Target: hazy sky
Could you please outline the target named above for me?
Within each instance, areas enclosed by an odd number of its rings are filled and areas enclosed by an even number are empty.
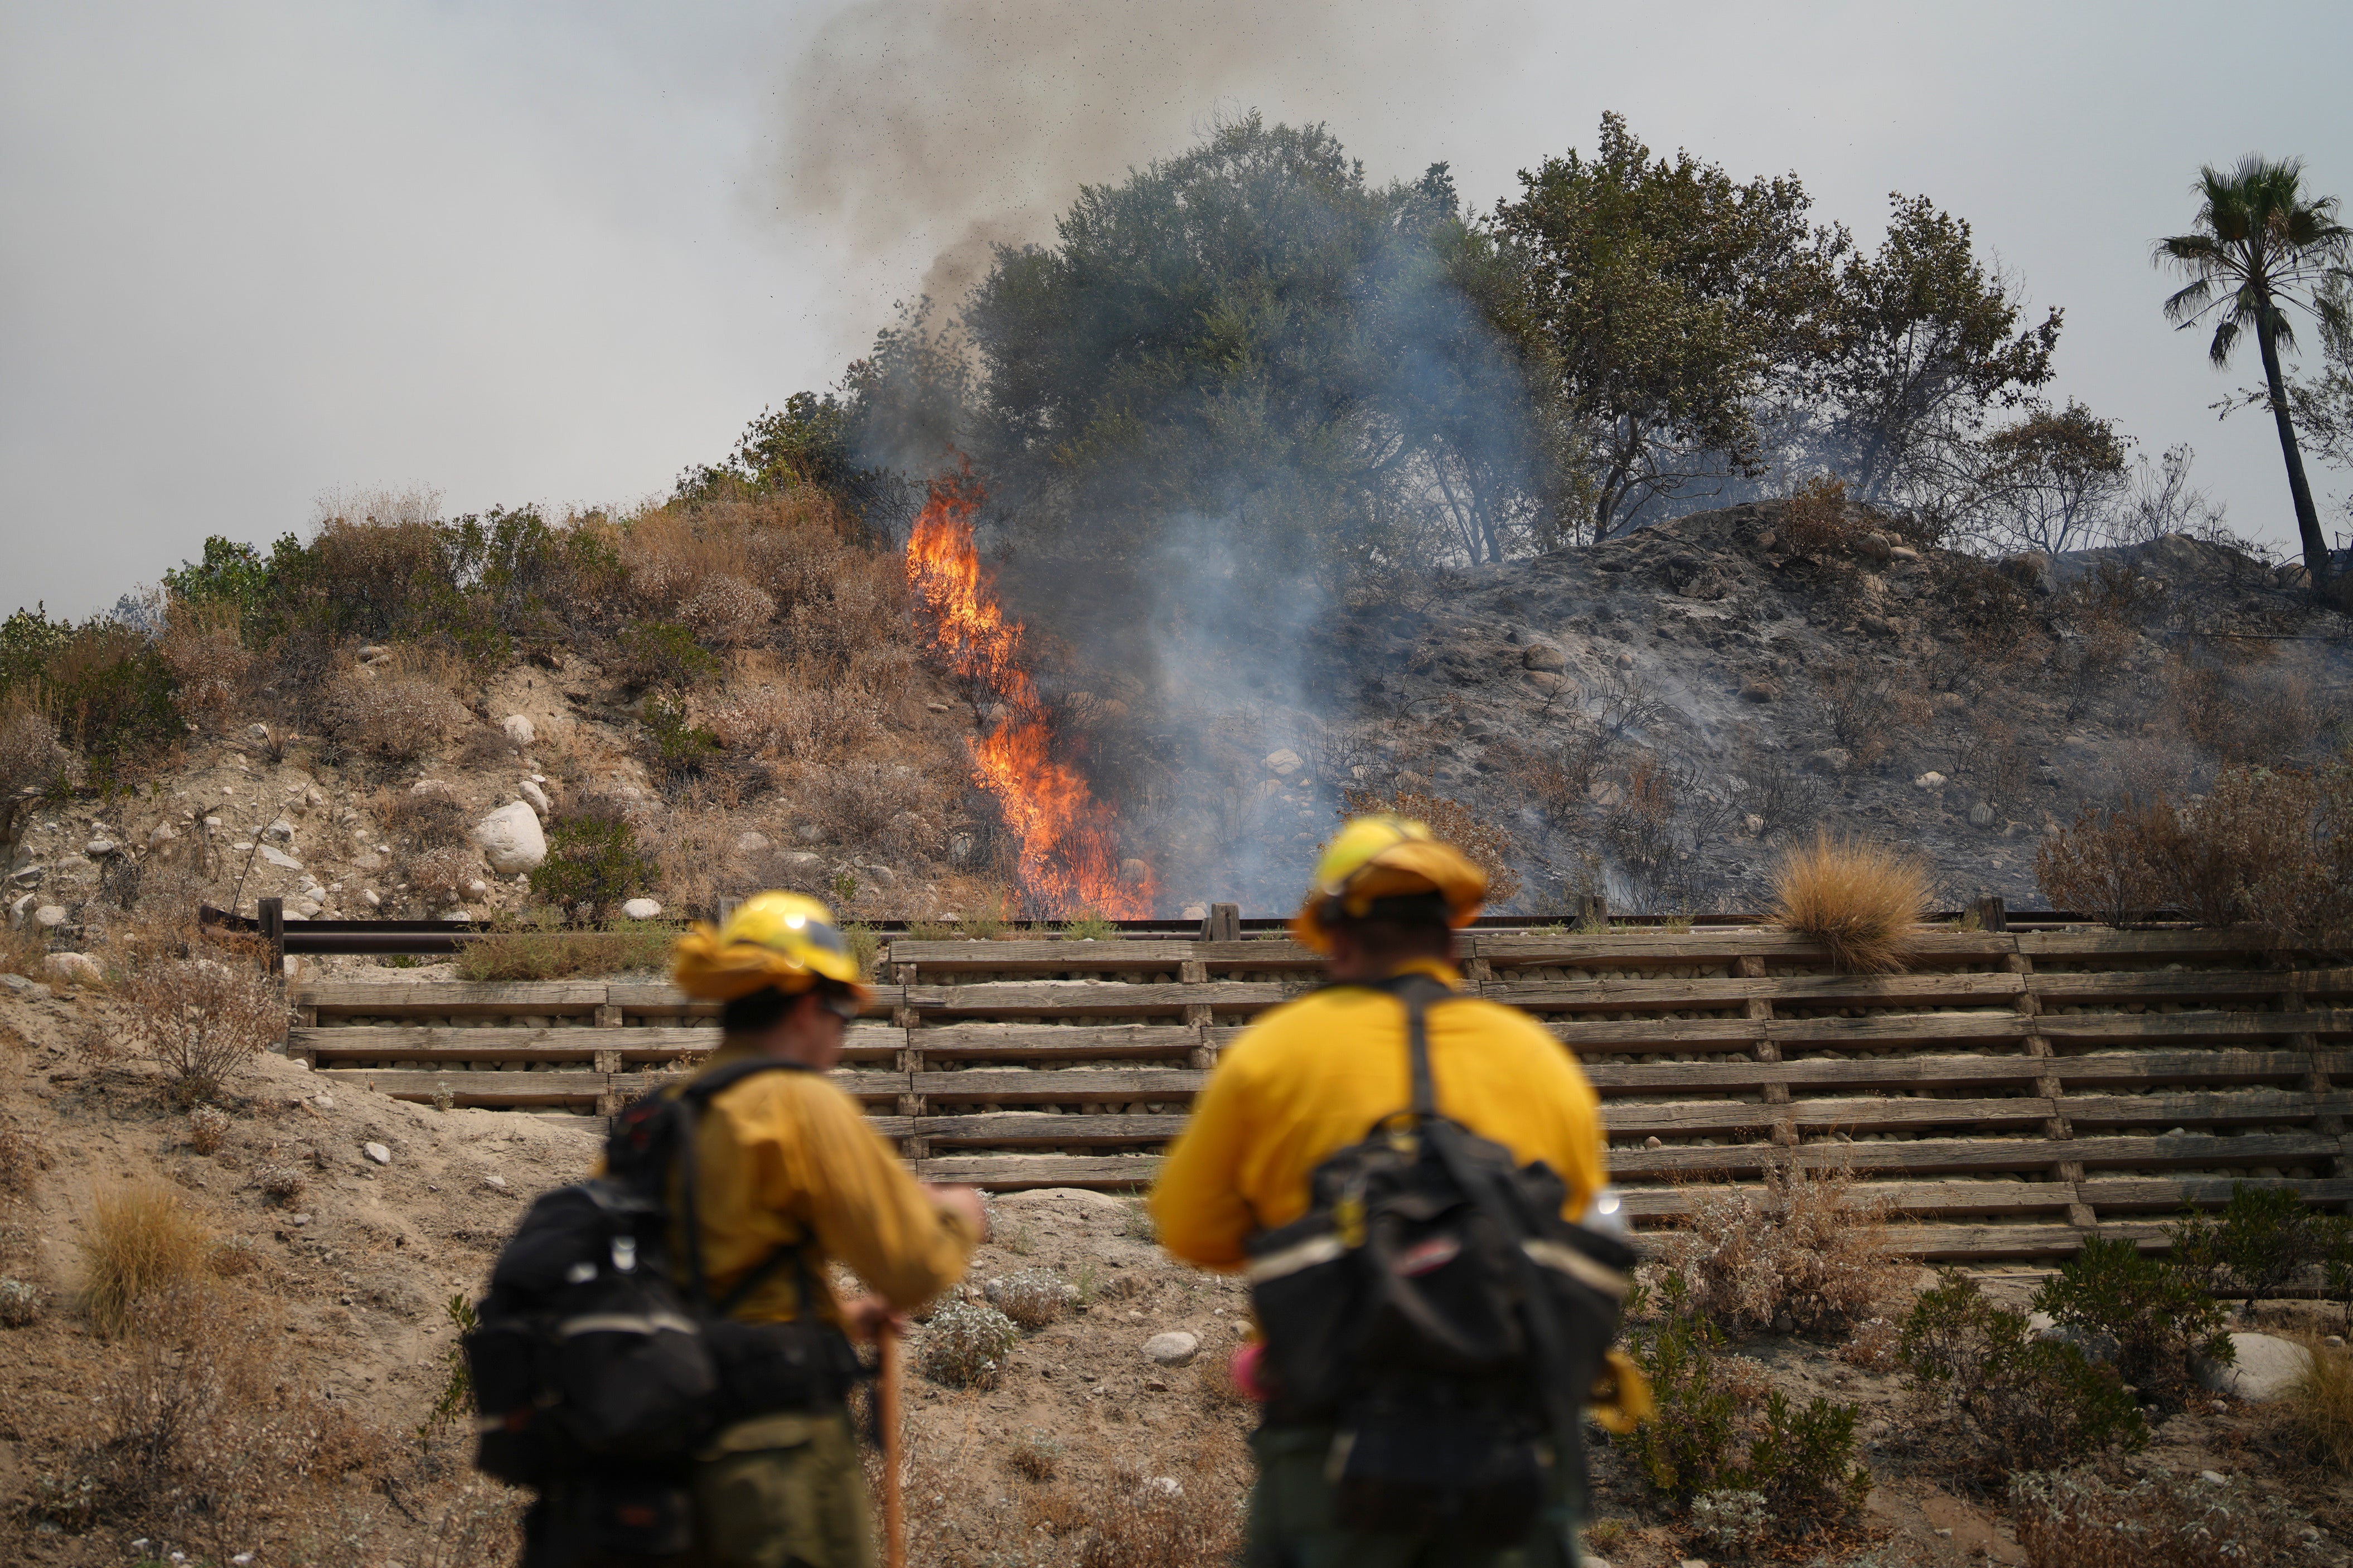
[[[1818,208],[1875,241],[1888,191],[1924,192],[1968,220],[2041,303],[2066,308],[2057,390],[2119,419],[2150,453],[2183,439],[2242,532],[2292,535],[2279,456],[2267,421],[2216,423],[2207,405],[2256,373],[2223,377],[2162,322],[2147,241],[2189,225],[2195,166],[2252,151],[2306,156],[2314,186],[2353,195],[2353,121],[2341,93],[2353,5],[2177,4],[1522,5],[1268,6],[1222,0],[606,5],[12,4],[0,8],[0,598],[84,615],[198,550],[207,532],[259,542],[306,524],[324,490],[430,485],[452,513],[499,502],[622,503],[664,490],[685,465],[719,457],[761,406],[830,383],[901,297],[955,287],[989,239],[1039,237],[1078,184],[1177,150],[1221,111],[1324,121],[1382,178],[1450,160],[1467,199],[1487,206],[1544,154],[1592,144],[1601,110],[1618,109],[1657,152],[1684,145],[1741,175],[1796,171]],[[2348,477],[2319,474],[2333,503]]]

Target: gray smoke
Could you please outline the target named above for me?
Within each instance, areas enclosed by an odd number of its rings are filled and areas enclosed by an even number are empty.
[[[789,72],[780,210],[790,221],[819,225],[860,258],[908,265],[875,279],[893,296],[905,295],[922,254],[931,255],[920,289],[951,311],[987,270],[993,246],[1051,240],[1053,217],[1084,184],[1110,181],[1195,139],[1219,113],[1261,108],[1270,119],[1330,121],[1352,149],[1399,159],[1399,174],[1447,154],[1417,146],[1441,114],[1448,65],[1496,58],[1504,9],[1482,0],[1440,21],[1409,6],[1271,6],[1235,0],[1105,5],[1103,0],[868,0],[839,14],[813,35]]]

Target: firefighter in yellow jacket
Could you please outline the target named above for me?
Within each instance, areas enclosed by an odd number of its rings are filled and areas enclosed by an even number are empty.
[[[798,1267],[774,1270],[730,1310],[748,1321],[789,1321],[811,1311],[860,1341],[956,1280],[985,1232],[985,1209],[973,1188],[920,1185],[849,1096],[822,1075],[840,1058],[847,1026],[869,996],[843,936],[824,904],[799,895],[768,891],[744,901],[719,930],[701,923],[677,944],[675,982],[689,996],[723,1003],[723,1040],[701,1070],[713,1073],[756,1052],[808,1070],[763,1071],[725,1087],[712,1099],[698,1128],[692,1158],[701,1254],[712,1300],[723,1300],[755,1265],[781,1247],[800,1244]],[[774,1410],[722,1428],[698,1455],[692,1480],[696,1564],[714,1568],[863,1568],[875,1559],[860,1458],[845,1409],[838,1399],[819,1407]],[[827,1263],[847,1263],[875,1294],[842,1303],[827,1286]]]
[[[1183,1134],[1170,1151],[1149,1203],[1162,1244],[1178,1258],[1217,1270],[1243,1268],[1246,1238],[1300,1218],[1311,1206],[1310,1173],[1410,1102],[1405,1010],[1396,996],[1368,985],[1419,971],[1459,991],[1454,931],[1471,921],[1485,896],[1485,874],[1418,823],[1381,816],[1350,822],[1327,847],[1292,932],[1325,958],[1332,986],[1271,1010],[1224,1050]],[[1427,1011],[1429,1050],[1439,1112],[1509,1150],[1519,1163],[1546,1162],[1567,1187],[1563,1217],[1593,1224],[1613,1218],[1597,1098],[1574,1058],[1533,1019],[1508,1006],[1467,996],[1441,1000]],[[1345,1531],[1336,1522],[1327,1464],[1335,1434],[1329,1426],[1286,1425],[1277,1405],[1251,1439],[1260,1474],[1250,1505],[1248,1563],[1257,1568],[1449,1568],[1546,1561],[1541,1552],[1473,1550],[1441,1540]],[[1627,1401],[1640,1400],[1639,1380],[1627,1372]]]

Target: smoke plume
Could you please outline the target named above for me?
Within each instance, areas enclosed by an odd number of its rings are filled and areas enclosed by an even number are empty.
[[[1258,107],[1275,119],[1331,121],[1351,146],[1385,157],[1382,130],[1397,135],[1400,170],[1414,158],[1423,131],[1442,120],[1447,62],[1493,58],[1500,8],[1478,3],[1439,21],[1402,6],[1267,6],[1228,0],[1103,5],[1101,0],[868,0],[838,15],[813,36],[789,71],[781,208],[790,220],[821,226],[863,258],[918,263],[911,248],[931,252],[920,289],[951,311],[987,268],[993,246],[1050,240],[1052,219],[1084,184],[1110,181],[1193,140],[1218,113]],[[905,278],[886,272],[879,282],[904,295]]]

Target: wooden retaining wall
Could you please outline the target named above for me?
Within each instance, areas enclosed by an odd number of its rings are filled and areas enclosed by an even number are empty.
[[[2148,1241],[2185,1205],[2219,1205],[2235,1179],[2283,1184],[2331,1208],[2353,1205],[2353,969],[2298,967],[2232,932],[2077,931],[1932,933],[1904,976],[1840,976],[1809,942],[1757,928],[1593,935],[1480,932],[1465,940],[1468,975],[1479,993],[1530,1010],[1580,1058],[1605,1103],[1613,1173],[1639,1225],[1670,1222],[1714,1182],[1754,1180],[1771,1160],[1854,1169],[1898,1208],[1902,1247],[1925,1258],[2034,1258],[2067,1254],[2093,1229]],[[853,1025],[839,1079],[925,1177],[1006,1189],[1055,1185],[1130,1188],[1147,1184],[1218,1052],[1257,1013],[1315,984],[1316,961],[1287,941],[922,942],[899,938],[887,948],[872,1020]],[[715,1006],[692,1004],[665,984],[370,983],[301,985],[289,1047],[322,1072],[412,1100],[607,1112],[692,1061],[715,1040]]]

